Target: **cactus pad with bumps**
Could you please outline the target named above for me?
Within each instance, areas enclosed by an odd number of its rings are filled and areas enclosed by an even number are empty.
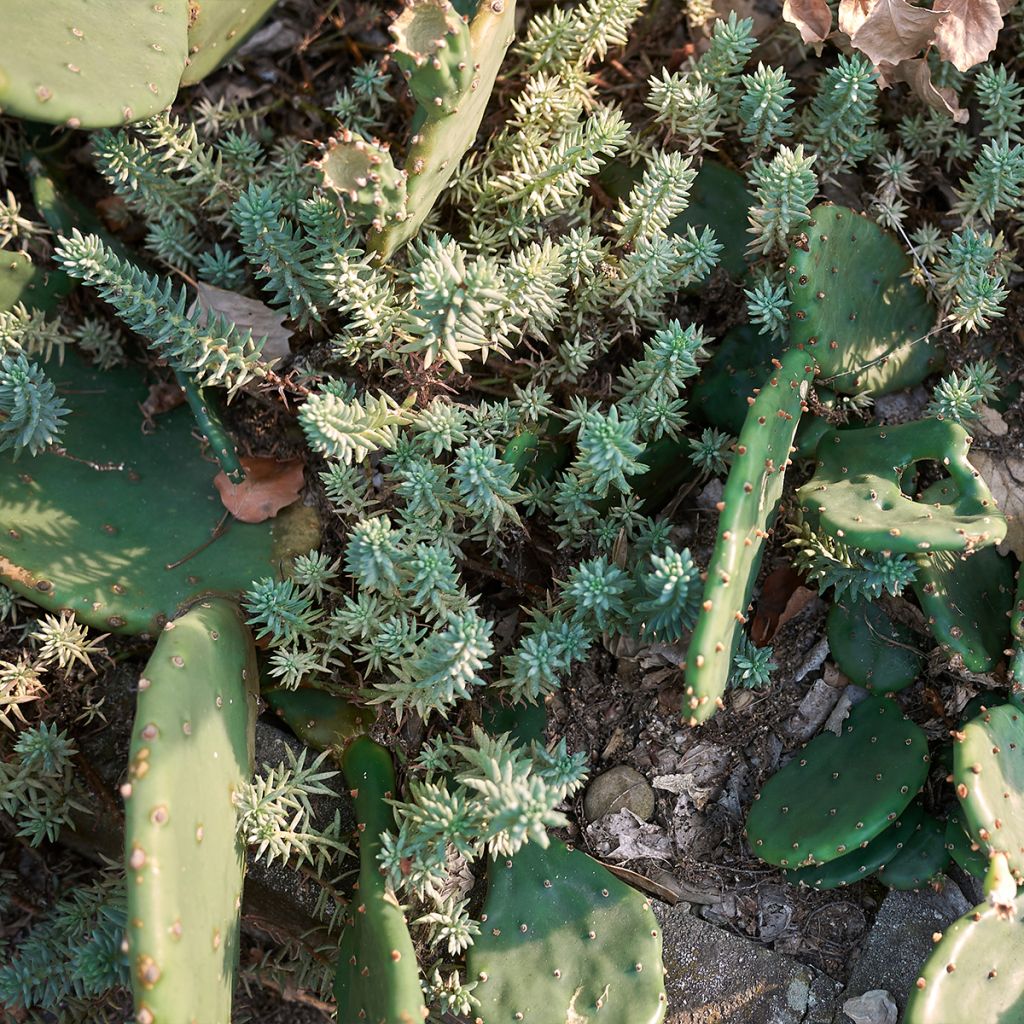
[[[396,169],[387,147],[373,141],[367,141],[344,129],[341,135],[328,141],[327,150],[319,164],[324,185],[333,191],[348,221],[361,226],[371,226],[380,232],[390,220],[401,221],[406,217],[406,173]]]
[[[962,815],[956,808],[948,813],[945,835],[945,846],[952,860],[965,871],[979,879],[984,879],[988,868],[988,857],[982,846],[973,839],[966,831]]]
[[[346,911],[334,988],[339,1022],[369,1021],[390,1024],[418,1024],[426,1018],[416,955],[402,908],[385,881],[378,862],[381,834],[394,826],[394,815],[387,801],[397,795],[392,757],[387,750],[363,735],[349,743],[342,757],[343,773],[352,793],[358,823],[360,864],[358,886]]]
[[[138,1024],[202,1021],[206,1024],[229,1024],[238,952],[240,909],[245,860],[243,845],[237,836],[233,795],[251,778],[258,688],[255,647],[235,603],[217,599],[202,603],[165,626],[140,680],[126,785],[125,850],[128,899],[128,952]]]
[[[521,1021],[525,1024],[660,1024],[667,1009],[661,953],[661,931],[646,899],[589,857],[553,839],[546,849],[530,841],[509,860],[498,857],[488,865],[489,884],[480,933],[468,953],[467,978],[476,984],[473,994],[479,1001],[473,1016],[484,1024]]]
[[[190,18],[188,29],[188,63],[181,77],[181,85],[185,86],[197,83],[217,67],[242,44],[257,27],[277,0],[189,0]]]
[[[910,995],[902,1024],[1013,1024],[1021,1019],[1024,1001],[1024,899],[1019,898],[1007,907],[993,907],[983,902],[946,929],[925,963]]]
[[[856,705],[843,725],[841,736],[825,733],[814,738],[767,782],[756,798],[747,820],[747,835],[754,853],[769,863],[792,868],[824,864],[870,842],[898,818],[919,791],[927,776],[929,762],[926,737],[920,728],[906,718],[895,701],[873,696]]]
[[[20,302],[29,308],[47,312],[55,310],[60,302],[74,287],[73,281],[62,271],[57,269],[45,269],[34,264],[28,254],[9,250],[0,250],[0,312],[8,311]]]
[[[899,691],[913,683],[922,667],[923,659],[916,646],[914,634],[905,626],[892,620],[878,603],[859,598],[845,597],[829,610],[826,627],[830,651],[839,669],[854,683],[880,693]]]
[[[926,887],[935,876],[942,872],[949,862],[950,856],[945,844],[945,826],[930,815],[925,815],[923,820],[909,837],[899,852],[878,870],[877,876],[888,888],[900,890],[916,890]]]
[[[909,280],[910,261],[897,239],[871,220],[844,207],[825,204],[815,208],[803,239],[790,253],[787,268],[790,297],[790,344],[806,348],[817,360],[824,383],[842,393],[880,395],[913,386],[943,365],[941,353],[927,338],[936,321],[936,311],[929,304],[926,291]]]
[[[1024,710],[1013,703],[987,709],[965,725],[954,744],[953,778],[967,831],[990,853],[1003,853],[1018,884],[1024,881]]]
[[[418,104],[428,120],[455,113],[470,91],[476,73],[472,58],[472,47],[467,20],[463,19],[448,0],[406,0],[405,5],[389,28],[394,40],[392,54]]]
[[[782,495],[784,476],[814,363],[795,348],[785,355],[751,404],[721,501],[716,545],[709,565],[701,609],[687,655],[686,684],[683,713],[693,725],[708,719],[718,707],[726,689],[739,626],[745,622],[751,590],[760,562],[764,541]]]
[[[4,32],[0,35],[0,111],[32,121],[86,128],[110,127],[151,116],[166,108],[175,98],[187,57],[188,0],[8,0],[3,5]]]
[[[213,485],[217,464],[204,459],[192,434],[192,418],[183,406],[161,415],[147,434],[138,405],[148,394],[144,378],[130,367],[97,371],[69,351],[62,366],[47,363],[47,371],[71,410],[60,450],[49,450],[29,459],[0,458],[0,581],[47,610],[72,609],[85,624],[117,633],[154,633],[183,606],[206,594],[237,596],[258,576],[278,574],[293,554],[307,551],[318,542],[315,521],[301,506],[263,524],[243,524],[228,517]]]
[[[1016,588],[1010,620],[1010,631],[1013,642],[1012,652],[1008,675],[1015,695],[1020,696],[1024,691],[1024,570],[1018,569],[1016,580]]]
[[[795,870],[786,871],[787,880],[795,884],[801,884],[818,889],[829,889],[843,887],[865,879],[896,857],[926,819],[920,801],[913,801],[896,820],[867,844],[822,865],[812,865]]]
[[[281,717],[302,741],[315,749],[342,748],[350,739],[367,732],[375,718],[374,709],[360,707],[339,696],[312,687],[301,687],[295,690],[277,687],[263,691],[263,696],[272,710]]]
[[[1008,526],[985,482],[968,461],[970,437],[960,424],[934,418],[904,424],[828,432],[817,448],[818,463],[814,477],[797,492],[805,514],[842,543],[875,552],[887,551],[911,554],[932,551],[965,551],[1001,542]],[[914,463],[934,459],[948,471],[957,494],[952,502],[914,501],[901,490],[902,476]]]

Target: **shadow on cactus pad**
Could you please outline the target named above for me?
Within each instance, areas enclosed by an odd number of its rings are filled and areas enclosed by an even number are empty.
[[[237,596],[257,577],[277,573],[292,554],[309,550],[319,539],[314,515],[300,506],[268,523],[250,525],[229,520],[212,485],[218,466],[203,457],[192,433],[193,420],[184,406],[159,417],[151,434],[144,433],[139,404],[147,395],[142,376],[133,369],[95,370],[70,353],[63,366],[48,365],[48,371],[70,412],[61,447],[30,458],[0,458],[0,580],[45,609],[72,609],[82,622],[99,629],[128,634],[154,633],[183,606],[206,594]]]

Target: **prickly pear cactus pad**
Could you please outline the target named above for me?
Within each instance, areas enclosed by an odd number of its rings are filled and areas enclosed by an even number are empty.
[[[428,1017],[420,985],[416,955],[403,911],[381,873],[378,861],[381,845],[380,835],[394,827],[394,815],[387,801],[396,795],[396,781],[390,752],[363,735],[350,742],[341,762],[355,805],[359,831],[359,881],[344,921],[334,989],[338,1021],[369,1021],[387,1024],[417,1024]]]
[[[981,844],[975,841],[966,831],[962,814],[954,807],[947,816],[945,839],[945,846],[951,858],[965,871],[977,878],[984,879],[988,868],[988,856]]]
[[[864,879],[894,859],[915,834],[926,819],[920,801],[913,801],[898,818],[869,843],[823,865],[813,865],[785,872],[787,879],[794,884],[802,884],[818,889],[830,889],[846,886]]]
[[[522,847],[511,860],[495,859],[488,866],[488,889],[481,933],[468,951],[467,978],[477,982],[475,1017],[483,1024],[521,1021],[527,1024],[660,1024],[667,1007],[663,976],[660,929],[645,898],[591,859],[552,838],[547,850],[532,842]]]
[[[396,169],[388,149],[379,143],[363,139],[344,129],[339,136],[328,141],[326,153],[318,165],[323,176],[324,185],[335,192],[346,217],[350,222],[382,230],[389,219],[401,220],[406,217],[406,173]]]
[[[151,433],[145,434],[138,404],[148,393],[142,377],[132,369],[95,370],[69,352],[63,366],[48,364],[47,369],[71,409],[62,449],[45,451],[33,458],[0,458],[0,580],[48,610],[71,608],[82,621],[101,630],[128,634],[155,633],[184,604],[206,593],[237,596],[259,575],[278,574],[292,553],[308,551],[316,542],[316,530],[304,509],[255,526],[229,520],[213,486],[217,465],[205,459],[192,435],[192,420],[184,406],[159,417]]]
[[[803,352],[793,349],[780,362],[752,402],[736,448],[736,453],[719,508],[720,514],[716,544],[707,575],[702,605],[687,655],[684,715],[693,725],[708,719],[721,703],[727,684],[738,627],[745,622],[750,592],[759,567],[763,545],[782,495],[785,471],[789,464],[792,444],[814,365]]]
[[[756,798],[747,820],[747,839],[756,854],[769,863],[792,868],[824,864],[869,843],[895,821],[919,791],[927,776],[929,761],[925,733],[906,717],[894,700],[872,696],[854,707],[838,736],[826,732],[814,738],[767,782]]]
[[[1024,711],[1013,703],[989,709],[965,725],[955,741],[953,778],[966,829],[990,852],[1004,853],[1018,886],[1024,878]]]
[[[936,311],[930,306],[925,290],[909,281],[910,261],[899,241],[871,220],[842,206],[822,205],[812,210],[812,222],[790,254],[787,270],[790,296],[790,344],[807,347],[819,363],[823,383],[843,393],[880,395],[915,385],[942,365],[942,354],[927,338],[936,321]]]
[[[838,667],[854,683],[880,693],[898,691],[912,684],[923,666],[923,658],[917,647],[914,634],[906,627],[892,619],[878,603],[859,598],[846,597],[829,610],[826,625],[829,648]]]
[[[342,748],[349,740],[368,731],[375,718],[373,709],[360,707],[342,698],[324,691],[306,687],[293,690],[277,688],[264,690],[262,695],[274,712],[281,717],[304,743],[316,749]]]
[[[201,1021],[205,1024],[229,1024],[236,966],[245,847],[237,837],[233,794],[251,778],[258,684],[254,644],[235,603],[216,599],[200,604],[165,627],[140,680],[125,796],[125,851],[128,897],[128,950],[138,1024],[168,1024]]]
[[[168,106],[175,97],[187,57],[188,0],[49,0],[5,0],[2,10],[4,31],[0,35],[0,111],[29,120],[85,128],[108,127],[151,116]]]
[[[908,838],[899,852],[880,868],[877,873],[879,879],[890,888],[900,890],[916,890],[927,886],[934,877],[944,870],[949,862],[950,856],[945,844],[945,826],[930,815],[926,815],[918,827]]]
[[[37,267],[26,253],[1,249],[0,254],[0,313],[9,310],[20,302],[30,309],[49,311],[55,309],[62,298],[72,290],[74,284],[64,272],[56,269]]]
[[[932,551],[968,551],[1001,542],[1006,535],[1006,522],[985,482],[967,459],[971,438],[960,424],[934,418],[899,425],[830,431],[817,445],[818,465],[813,478],[798,491],[801,506],[806,515],[843,543],[871,551],[887,551],[911,554]],[[935,459],[948,471],[959,494],[951,503],[915,501],[901,491],[901,477],[914,463]]]
[[[999,908],[983,903],[962,917],[947,929],[925,963],[910,996],[903,1019],[904,1024],[1011,1024],[1022,1019],[1024,1003],[1024,900],[1019,898],[1007,908]]]
[[[278,0],[189,0],[188,55],[187,65],[181,77],[181,85],[185,86],[195,84],[211,72],[242,44],[263,19]]]

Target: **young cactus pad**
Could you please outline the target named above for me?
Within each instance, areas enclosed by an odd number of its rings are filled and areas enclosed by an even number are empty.
[[[859,598],[846,597],[831,608],[825,623],[830,651],[839,669],[854,683],[880,693],[900,691],[913,683],[923,664],[923,658],[916,645],[914,634],[900,623],[893,621],[878,603]]]
[[[953,778],[967,831],[991,852],[1003,853],[1018,884],[1024,881],[1024,711],[1015,704],[1007,704],[987,710],[966,724],[954,743],[954,761]]]
[[[1001,542],[1008,526],[985,482],[967,459],[971,438],[959,423],[936,419],[927,419],[905,424],[828,432],[819,443],[816,474],[798,492],[801,507],[810,520],[844,543],[874,552],[887,551],[911,554],[932,551],[965,551]],[[901,478],[912,464],[926,460],[939,461],[948,472],[958,493],[950,503],[915,501],[901,491]]]
[[[945,869],[949,862],[950,856],[945,844],[945,826],[930,815],[926,815],[917,829],[910,835],[900,851],[877,871],[877,876],[888,888],[900,890],[916,890],[926,887],[933,878]]]
[[[380,835],[394,826],[393,812],[387,801],[396,795],[396,782],[390,752],[363,735],[349,743],[342,757],[342,769],[353,796],[358,824],[360,869],[357,889],[346,912],[334,988],[339,1023],[366,1021],[375,1024],[417,1024],[427,1018],[420,982],[416,956],[403,911],[381,873],[378,858],[381,848]]]
[[[843,887],[865,879],[895,858],[926,820],[920,801],[913,801],[896,820],[865,846],[857,848],[823,865],[813,865],[785,872],[787,879],[794,884],[801,884],[818,889],[829,889]]]
[[[720,505],[717,540],[707,575],[702,605],[687,655],[685,713],[692,725],[706,720],[716,711],[726,690],[739,626],[743,624],[766,537],[783,490],[785,470],[789,463],[792,445],[814,363],[800,350],[790,350],[752,401]]]
[[[257,27],[277,0],[189,0],[190,20],[188,30],[188,63],[181,77],[181,85],[185,86],[197,83],[222,63],[232,52],[238,48]]]
[[[70,609],[85,623],[101,630],[130,634],[154,633],[183,606],[204,594],[239,595],[260,575],[278,574],[293,554],[309,550],[318,540],[309,512],[300,507],[263,524],[244,524],[227,518],[213,485],[217,464],[204,459],[192,435],[192,417],[181,407],[160,416],[150,434],[144,434],[139,406],[147,391],[143,378],[133,369],[95,370],[69,351],[62,367],[49,363],[47,370],[71,410],[60,448],[29,458],[0,458],[0,581],[47,610]]]
[[[747,837],[754,852],[766,862],[788,868],[824,864],[868,843],[897,819],[921,788],[928,774],[927,738],[921,729],[905,717],[895,701],[873,696],[854,706],[839,736],[826,732],[814,738],[768,781],[756,797],[747,821]]]
[[[1018,899],[1008,908],[998,908],[983,903],[962,917],[947,929],[925,963],[907,1004],[902,1024],[1013,1024],[1021,1019],[1024,988],[1024,900]]]
[[[924,289],[909,280],[910,261],[899,242],[873,221],[846,208],[825,203],[812,210],[812,223],[790,254],[787,269],[790,298],[790,345],[805,347],[817,359],[823,383],[843,393],[880,395],[915,385],[942,365],[942,355],[927,338],[937,318]]]
[[[343,698],[312,687],[300,687],[296,689],[276,688],[264,690],[262,695],[272,710],[281,717],[303,742],[317,750],[340,749],[351,739],[368,731],[375,718],[374,709],[357,706]]]
[[[113,126],[154,115],[173,102],[187,58],[189,0],[3,0],[3,31],[0,35],[0,111],[32,121],[91,128]]]
[[[482,932],[468,952],[467,979],[476,982],[474,1018],[484,1024],[520,1021],[530,1024],[660,1024],[667,1009],[661,953],[661,931],[646,899],[590,858],[552,839],[546,849],[530,841],[510,859],[498,858],[490,862]]]
[[[984,879],[988,868],[988,857],[982,846],[978,843],[966,832],[962,815],[956,807],[948,813],[945,835],[945,846],[952,860],[965,871],[979,879]]]
[[[245,863],[244,848],[236,835],[236,812],[232,796],[251,778],[258,684],[254,644],[235,603],[213,598],[166,625],[140,680],[125,796],[125,848],[128,901],[128,951],[138,1024],[229,1024],[237,959],[241,897]]]
[[[402,221],[406,216],[406,172],[397,170],[387,147],[375,141],[368,141],[344,129],[340,135],[328,142],[326,152],[319,165],[324,185],[334,191],[348,221],[363,226],[371,226],[379,232],[389,220]]]

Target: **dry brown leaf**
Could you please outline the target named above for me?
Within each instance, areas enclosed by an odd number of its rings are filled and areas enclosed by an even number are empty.
[[[827,3],[823,0],[785,0],[783,8],[783,18],[799,30],[803,42],[815,45],[820,53],[820,44],[830,35],[832,24],[832,15]]]
[[[817,594],[803,585],[803,579],[791,566],[776,568],[765,579],[755,610],[750,629],[750,636],[755,646],[762,647],[771,642],[777,631],[804,608]]]
[[[868,17],[876,0],[841,0],[838,13],[839,30],[852,38],[857,31]]]
[[[155,421],[156,417],[173,409],[182,404],[186,401],[182,388],[173,380],[164,380],[149,386],[147,398],[138,405],[144,417],[143,432],[147,433],[155,429]]]
[[[867,55],[875,66],[883,62],[897,64],[916,56],[933,40],[939,23],[945,15],[945,11],[933,11],[914,6],[905,0],[875,0],[866,17],[851,38],[852,44]]]
[[[1024,457],[1015,454],[999,455],[973,450],[970,455],[971,463],[984,479],[1008,521],[1008,527],[1005,541],[999,545],[999,552],[1005,554],[1011,550],[1019,559],[1024,560]]]
[[[200,281],[197,286],[198,297],[192,309],[198,306],[206,310],[207,314],[221,314],[243,331],[250,328],[255,339],[266,338],[262,351],[262,358],[268,362],[290,355],[289,341],[291,333],[284,325],[285,314],[271,309],[260,301]]]
[[[998,0],[940,0],[947,9],[938,25],[935,36],[936,45],[941,57],[950,62],[962,72],[985,60],[996,46],[998,34],[1003,24],[1003,16]]]
[[[956,123],[965,124],[969,118],[969,112],[960,106],[954,89],[935,86],[931,78],[931,71],[926,59],[920,58],[904,61],[894,67],[887,65],[882,66],[882,74],[894,81],[901,81],[909,85],[912,91],[928,106],[949,114]]]
[[[246,472],[246,479],[240,484],[233,484],[223,472],[218,473],[214,481],[224,506],[239,522],[258,523],[273,517],[281,510],[297,500],[304,484],[303,461],[298,459],[283,461],[267,458],[242,456],[240,460]]]

